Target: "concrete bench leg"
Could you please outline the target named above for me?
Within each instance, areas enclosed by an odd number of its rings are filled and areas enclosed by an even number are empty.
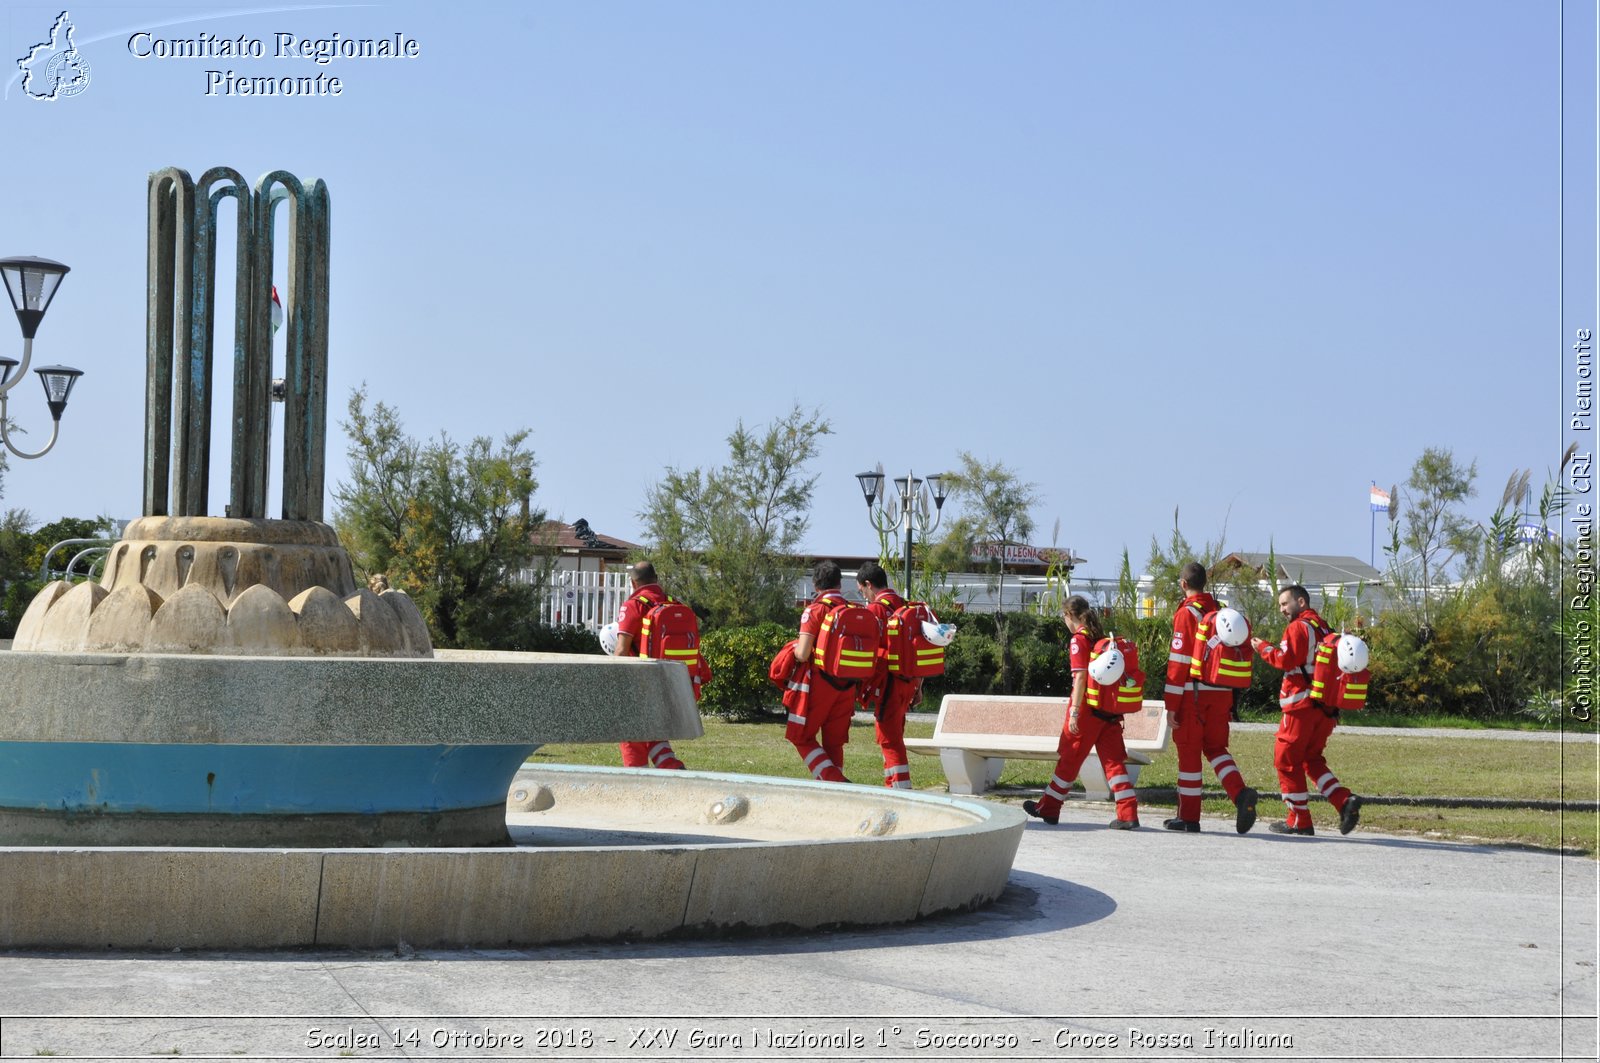
[[[940,753],[942,767],[947,777],[949,792],[953,794],[971,795],[984,793],[998,782],[1005,763],[1003,759],[982,757],[959,749],[942,749]]]
[[[1083,785],[1085,798],[1091,800],[1107,800],[1110,795],[1110,788],[1101,765],[1097,757],[1092,753],[1081,766],[1078,781]]]
[[[1110,800],[1110,787],[1098,758],[1092,755],[1080,768],[1079,782],[1083,785],[1085,798],[1092,800]],[[1140,770],[1143,765],[1130,761],[1125,766],[1131,785],[1136,786]]]

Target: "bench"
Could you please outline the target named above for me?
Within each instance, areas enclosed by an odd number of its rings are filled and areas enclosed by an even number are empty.
[[[1055,761],[1068,703],[1066,698],[951,694],[943,696],[932,739],[907,738],[907,751],[923,755],[939,755],[952,794],[981,794],[997,782],[1008,758]],[[1128,714],[1123,723],[1128,775],[1136,785],[1140,769],[1168,747],[1170,719],[1162,701],[1144,700],[1142,712]],[[1110,790],[1097,756],[1091,752],[1084,762],[1079,778],[1088,799],[1108,800]]]

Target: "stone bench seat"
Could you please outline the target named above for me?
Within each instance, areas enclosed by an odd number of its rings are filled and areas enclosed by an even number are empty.
[[[932,739],[905,739],[909,753],[940,756],[951,794],[981,794],[996,784],[1008,759],[1055,761],[1068,703],[1067,698],[950,694],[943,697]],[[1129,714],[1123,722],[1128,774],[1136,785],[1140,769],[1169,746],[1169,718],[1162,701],[1144,700],[1141,712]],[[1089,754],[1078,776],[1088,799],[1109,800],[1110,790],[1097,756]]]

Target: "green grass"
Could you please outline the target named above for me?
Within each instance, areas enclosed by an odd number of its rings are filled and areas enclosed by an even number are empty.
[[[1344,783],[1363,795],[1477,797],[1595,801],[1600,777],[1600,745],[1549,742],[1364,735],[1359,728],[1340,726],[1326,751],[1330,765]],[[1362,812],[1362,825],[1373,830],[1569,850],[1593,855],[1600,852],[1600,817],[1591,812],[1548,812],[1526,809],[1477,809],[1369,804]],[[689,768],[791,778],[810,778],[778,723],[732,724],[707,717],[704,738],[673,743]],[[1277,793],[1270,732],[1235,732],[1229,745],[1247,780],[1266,796]],[[881,763],[870,723],[853,725],[844,770],[854,780],[870,784],[881,779]],[[1007,761],[996,799],[1018,801],[1048,782],[1053,764],[1043,761]],[[542,747],[531,763],[621,765],[615,745],[560,745]],[[1140,788],[1176,786],[1176,755],[1170,747],[1139,775]],[[912,756],[913,785],[942,793],[947,783],[937,757]],[[1336,831],[1336,818],[1325,802],[1313,801],[1312,812],[1319,829]],[[1207,815],[1231,816],[1232,806],[1222,797],[1204,802]],[[907,726],[907,736],[932,737],[933,724],[914,722]],[[1280,816],[1282,806],[1275,800],[1262,800],[1262,820]],[[1146,800],[1157,811],[1173,805]],[[1216,787],[1207,767],[1207,788]],[[1144,818],[1154,821],[1162,817],[1158,811]]]
[[[1345,713],[1346,721],[1354,730],[1363,727],[1386,727],[1415,729],[1430,728],[1460,730],[1487,730],[1484,721],[1449,715],[1410,715],[1388,714],[1373,710],[1363,710],[1358,713]],[[1532,717],[1524,716],[1505,720],[1497,720],[1491,729],[1539,732],[1546,732],[1554,736],[1560,728],[1542,724]],[[1251,712],[1244,722],[1277,724],[1279,717],[1277,713]]]

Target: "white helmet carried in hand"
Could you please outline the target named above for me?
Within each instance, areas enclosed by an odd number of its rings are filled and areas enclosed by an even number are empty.
[[[1126,665],[1123,656],[1114,643],[1091,661],[1088,670],[1095,682],[1103,687],[1115,685],[1123,677]]]
[[[601,627],[598,632],[598,636],[601,647],[606,655],[615,655],[618,643],[618,622],[611,622]]]
[[[1251,633],[1249,622],[1244,615],[1237,610],[1230,607],[1221,609],[1217,614],[1215,620],[1216,632],[1222,643],[1230,647],[1237,647],[1243,645],[1249,640]]]
[[[942,647],[948,646],[956,633],[955,625],[948,623],[936,623],[925,620],[922,624],[922,633],[925,639],[935,646]]]
[[[1337,657],[1339,668],[1344,672],[1353,674],[1366,670],[1369,662],[1369,649],[1364,640],[1352,634],[1343,634],[1338,642]]]

